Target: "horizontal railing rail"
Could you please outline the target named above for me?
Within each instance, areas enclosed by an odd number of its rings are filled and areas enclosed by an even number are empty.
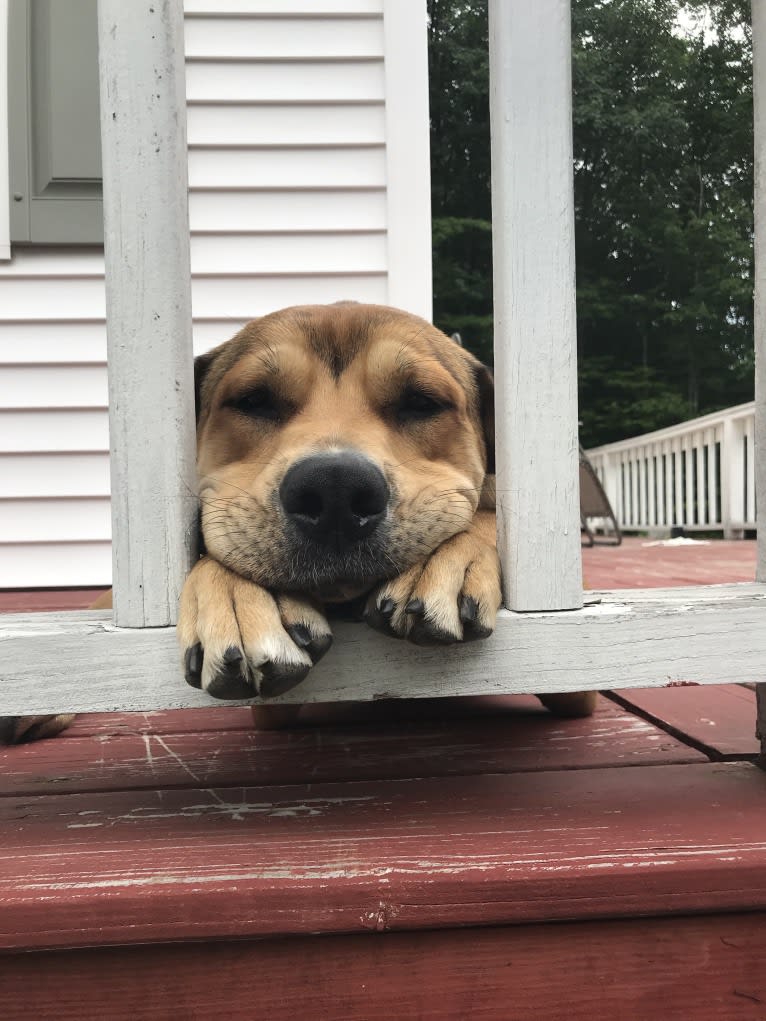
[[[589,450],[587,454],[606,492],[621,528],[625,531],[645,531],[661,533],[681,528],[685,531],[722,531],[725,538],[741,538],[746,530],[756,530],[755,458],[754,454],[755,402],[748,402],[663,429]]]

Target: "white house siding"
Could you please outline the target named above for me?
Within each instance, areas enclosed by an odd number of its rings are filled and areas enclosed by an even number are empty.
[[[186,0],[186,35],[191,245],[195,354],[228,338],[248,319],[285,305],[348,298],[393,304],[430,316],[430,211],[428,203],[427,99],[425,0]],[[10,262],[0,262],[0,588],[108,584],[111,578],[107,398],[103,257],[100,248],[14,248]]]

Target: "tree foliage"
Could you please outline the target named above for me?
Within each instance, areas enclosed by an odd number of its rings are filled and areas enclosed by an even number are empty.
[[[588,446],[655,428],[752,397],[752,63],[747,0],[693,0],[573,0],[574,155],[580,408],[583,441]],[[429,0],[431,81],[435,319],[445,331],[459,330],[481,357],[491,357],[491,252],[486,1]]]

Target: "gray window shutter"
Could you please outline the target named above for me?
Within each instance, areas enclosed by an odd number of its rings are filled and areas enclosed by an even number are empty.
[[[103,243],[97,39],[97,0],[9,0],[9,69],[11,241],[46,243]]]

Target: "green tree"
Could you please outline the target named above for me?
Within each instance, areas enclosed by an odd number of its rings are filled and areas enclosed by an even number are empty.
[[[434,270],[434,309],[436,323],[447,333],[460,332],[479,356],[490,362],[492,358],[492,284],[487,5],[486,0],[429,0],[429,59]]]
[[[751,48],[746,0],[683,3],[679,0],[575,0],[573,7],[574,134],[580,388],[583,442],[589,445],[644,431],[752,397],[752,133]],[[435,319],[446,330],[459,329],[480,356],[487,358],[491,349],[491,257],[486,3],[430,0],[431,125],[434,227]]]

